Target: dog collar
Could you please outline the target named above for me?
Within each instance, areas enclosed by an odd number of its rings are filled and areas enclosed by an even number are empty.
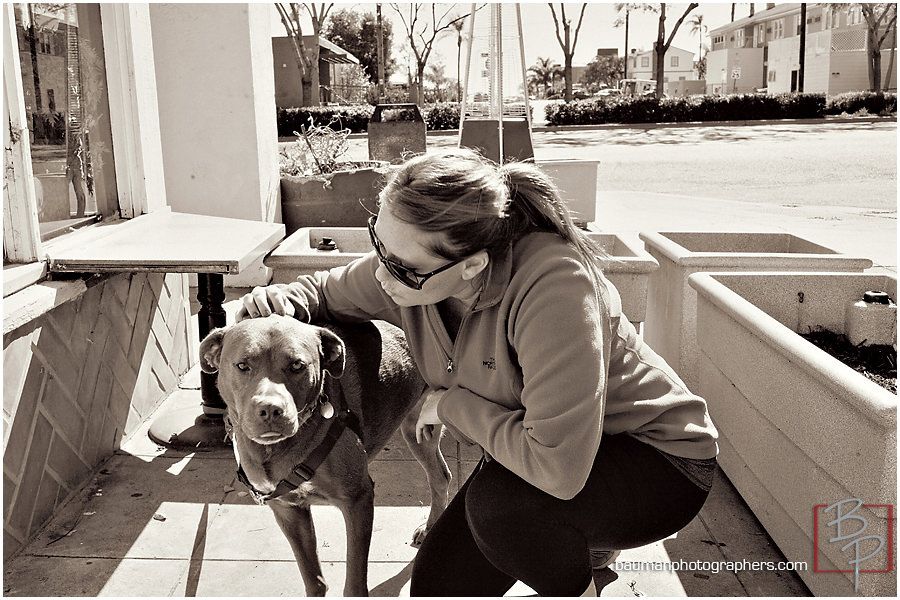
[[[296,489],[301,485],[314,477],[316,470],[328,455],[344,431],[348,427],[362,440],[361,428],[357,416],[348,408],[343,408],[338,411],[329,428],[323,441],[302,461],[296,464],[288,475],[279,482],[273,492],[266,494],[256,489],[249,480],[241,464],[236,442],[232,441],[236,460],[238,464],[237,475],[239,481],[247,487],[252,498],[257,504],[262,505]],[[230,421],[226,418],[226,429],[230,436],[232,430]]]

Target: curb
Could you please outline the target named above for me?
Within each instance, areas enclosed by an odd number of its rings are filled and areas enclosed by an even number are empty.
[[[897,117],[870,116],[866,117],[847,117],[836,116],[831,117],[804,119],[745,120],[643,123],[614,123],[556,126],[532,126],[532,133],[548,132],[553,133],[561,133],[569,131],[597,131],[621,129],[632,129],[643,130],[661,128],[718,127],[733,127],[767,125],[812,125],[842,123],[864,123],[897,122]],[[459,135],[459,129],[435,130],[426,132],[428,137],[441,137],[455,135]],[[367,132],[350,133],[347,139],[360,139],[367,138]],[[278,142],[295,142],[295,137],[279,137]]]

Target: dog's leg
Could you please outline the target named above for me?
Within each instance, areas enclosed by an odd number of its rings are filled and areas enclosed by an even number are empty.
[[[317,543],[310,508],[306,506],[289,505],[276,501],[269,504],[275,516],[277,522],[289,542],[294,554],[304,582],[307,596],[312,597],[324,597],[327,589],[317,551]]]
[[[420,411],[420,403],[408,412],[400,426],[401,434],[415,457],[426,473],[427,480],[431,493],[431,506],[427,521],[414,532],[411,544],[415,548],[421,545],[427,533],[445,509],[449,500],[449,492],[451,477],[451,473],[440,449],[440,442],[443,426],[439,425],[435,426],[431,439],[418,443],[416,439],[416,424]]]
[[[363,473],[365,481],[361,484],[359,492],[356,497],[338,503],[338,507],[342,513],[345,521],[347,544],[346,563],[346,574],[344,592],[344,597],[359,597],[368,596],[368,583],[367,579],[368,561],[374,518],[374,484],[366,468]]]

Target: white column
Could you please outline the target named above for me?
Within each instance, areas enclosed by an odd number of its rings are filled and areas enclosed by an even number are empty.
[[[271,45],[271,8],[268,3],[154,4],[150,8],[167,197],[173,211],[269,222],[281,222],[273,64]],[[261,283],[268,275],[260,264],[241,276],[226,278],[226,285],[248,285]]]

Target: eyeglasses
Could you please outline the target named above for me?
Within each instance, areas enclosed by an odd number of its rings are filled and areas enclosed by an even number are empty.
[[[386,269],[396,280],[410,288],[417,290],[421,290],[427,280],[432,277],[440,273],[449,269],[462,261],[462,259],[454,261],[428,273],[421,274],[398,263],[388,258],[384,254],[384,247],[378,238],[375,232],[375,228],[376,216],[373,215],[368,221],[368,229],[372,245],[380,261]]]

